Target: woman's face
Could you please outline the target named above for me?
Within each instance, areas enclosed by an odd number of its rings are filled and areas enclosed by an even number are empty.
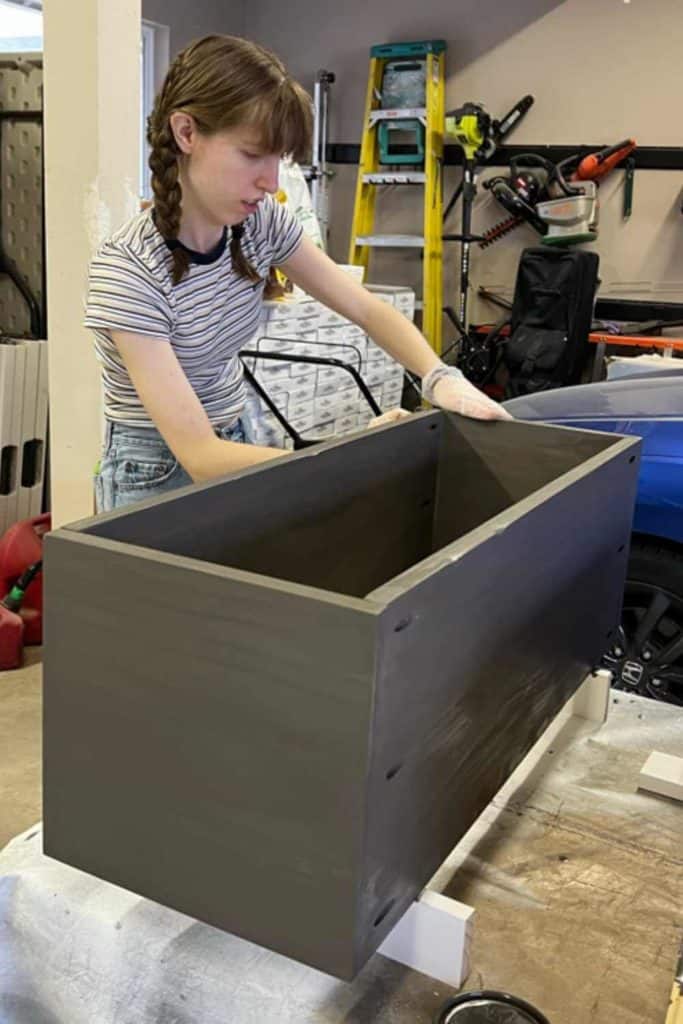
[[[193,120],[185,115],[174,115],[192,123],[174,131],[184,156],[181,162],[181,181],[183,192],[183,207],[187,209],[188,205],[208,223],[218,226],[237,224],[254,212],[266,193],[276,193],[278,186],[279,154],[264,152],[255,129],[247,127],[228,129],[208,136],[199,132]]]

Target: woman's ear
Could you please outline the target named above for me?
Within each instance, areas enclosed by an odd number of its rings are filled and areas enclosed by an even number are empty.
[[[190,154],[194,148],[197,135],[197,128],[194,118],[190,115],[179,111],[175,111],[170,115],[169,122],[171,130],[176,144],[181,153]]]

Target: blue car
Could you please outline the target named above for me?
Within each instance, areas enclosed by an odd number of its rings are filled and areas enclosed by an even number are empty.
[[[621,623],[615,644],[605,653],[603,664],[613,670],[615,687],[683,706],[683,369],[547,391],[510,400],[504,404],[516,418],[641,437],[642,442],[641,463],[630,554]]]

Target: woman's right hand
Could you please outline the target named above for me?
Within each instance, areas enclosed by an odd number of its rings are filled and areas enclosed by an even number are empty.
[[[471,418],[483,420],[504,420],[509,421],[513,419],[510,413],[502,406],[494,401],[473,385],[465,377],[445,376],[436,381],[433,391],[433,404],[444,410],[456,413]]]

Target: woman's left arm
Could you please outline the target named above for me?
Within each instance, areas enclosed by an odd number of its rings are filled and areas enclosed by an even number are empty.
[[[375,342],[409,370],[422,378],[441,362],[423,336],[407,318],[369,292],[338,266],[305,236],[292,256],[282,265],[282,269],[291,280],[308,294],[362,328]]]
[[[430,402],[444,409],[479,419],[511,419],[510,414],[471,384],[458,370],[444,365],[423,336],[411,322],[391,306],[375,297],[338,266],[305,236],[292,255],[282,266],[284,273],[304,291],[358,326],[397,361],[423,379],[423,392]]]

